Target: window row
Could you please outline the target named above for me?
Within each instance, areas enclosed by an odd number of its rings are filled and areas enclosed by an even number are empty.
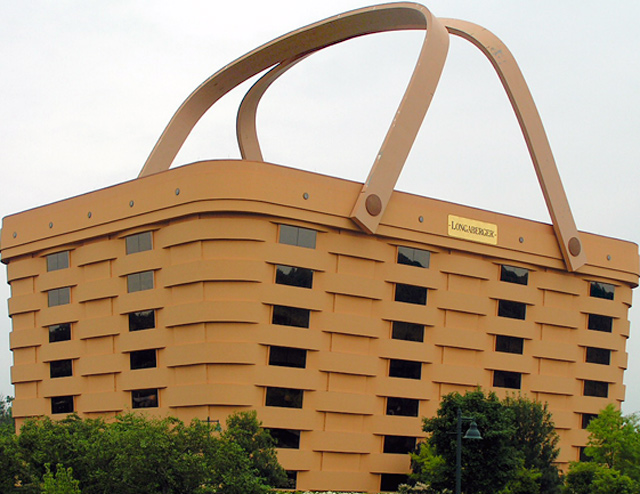
[[[153,368],[157,368],[157,353],[155,349],[151,349],[149,350],[145,350],[133,351],[129,353],[130,365],[130,369],[133,370]],[[64,359],[49,362],[50,374],[50,378],[56,378],[69,377],[73,376],[73,359]]]
[[[131,396],[131,406],[133,409],[144,408],[155,408],[159,407],[158,393],[158,389],[143,389],[141,390],[134,390],[130,392]],[[70,414],[75,412],[74,395],[68,396],[59,396],[50,398],[51,406],[51,414]]]
[[[148,310],[133,312],[128,314],[128,325],[129,331],[137,331],[141,330],[152,329],[156,327],[155,316],[155,310]],[[48,325],[49,343],[53,343],[63,341],[67,341],[71,340],[71,323],[62,323],[49,326]]]

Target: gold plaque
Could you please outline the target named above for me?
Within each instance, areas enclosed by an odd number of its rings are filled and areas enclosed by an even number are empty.
[[[476,242],[488,244],[497,245],[498,239],[498,227],[494,224],[482,222],[475,220],[449,215],[448,218],[448,235],[454,237],[460,238]]]

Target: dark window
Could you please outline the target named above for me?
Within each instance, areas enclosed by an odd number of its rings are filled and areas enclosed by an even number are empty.
[[[271,346],[269,354],[269,365],[302,368],[306,368],[306,350],[302,349],[275,346]]]
[[[312,288],[313,276],[313,270],[305,268],[293,267],[292,266],[276,265],[276,276],[275,283],[279,284],[307,288]]]
[[[497,335],[495,349],[497,352],[501,352],[517,354],[523,354],[523,345],[524,341],[523,338],[500,335]]]
[[[154,287],[154,276],[153,271],[146,271],[128,275],[127,280],[127,287],[129,293],[153,289]]]
[[[157,367],[156,350],[152,349],[150,350],[146,350],[134,351],[130,353],[130,369],[133,370],[142,369],[153,368]]]
[[[613,318],[609,316],[605,316],[596,314],[588,314],[588,329],[597,331],[608,332],[612,332]]]
[[[52,271],[69,268],[69,251],[65,251],[52,254],[47,256],[47,271]]]
[[[297,488],[297,477],[298,471],[288,470],[286,471],[285,471],[287,478],[286,484],[283,488],[294,490]]]
[[[427,301],[427,288],[418,286],[403,284],[396,284],[395,301],[421,305],[426,305]]]
[[[48,306],[51,307],[62,305],[70,304],[70,287],[65,287],[63,288],[54,289],[48,291]]]
[[[51,414],[69,414],[74,412],[74,403],[73,396],[62,396],[58,397],[51,397]]]
[[[61,324],[49,326],[49,341],[50,343],[62,341],[67,341],[71,339],[71,327],[70,323]]]
[[[155,310],[146,310],[130,313],[128,314],[129,322],[129,331],[135,331],[155,328]]]
[[[430,258],[430,251],[400,246],[398,248],[397,263],[402,264],[425,268],[429,268]]]
[[[132,400],[132,408],[156,408],[159,406],[158,401],[158,389],[144,389],[142,390],[135,390],[131,392]]]
[[[310,311],[309,309],[305,309],[275,305],[273,307],[272,324],[307,328],[309,327]]]
[[[611,284],[598,282],[590,282],[590,296],[593,297],[611,300],[615,299],[614,298],[614,294],[615,286]]]
[[[384,442],[383,451],[384,453],[401,454],[406,454],[413,451],[416,445],[416,438],[407,436],[392,436],[384,436]]]
[[[586,347],[586,362],[604,365],[610,365],[611,350],[607,349],[592,347]]]
[[[499,300],[498,309],[498,316],[503,317],[524,320],[526,317],[526,304],[519,302],[503,300]]]
[[[417,417],[419,412],[419,400],[407,398],[389,397],[387,399],[386,415]]]
[[[582,462],[589,462],[593,461],[593,458],[587,455],[586,456],[585,450],[586,452],[586,447],[584,446],[580,446],[579,449],[579,461]]]
[[[285,429],[273,428],[269,428],[268,430],[271,436],[275,441],[275,446],[278,448],[299,449],[300,445],[300,438],[301,432],[298,430]]]
[[[494,370],[493,385],[495,387],[514,389],[521,389],[521,374],[516,372]]]
[[[501,268],[500,281],[524,285],[528,285],[528,277],[529,271],[528,269],[505,265],[502,265]]]
[[[392,327],[392,338],[394,339],[410,341],[423,342],[424,340],[424,325],[406,322],[394,321]]]
[[[315,249],[316,245],[316,239],[317,231],[305,228],[287,225],[280,225],[279,239],[279,243],[298,246],[308,248]]]
[[[67,377],[72,376],[72,359],[62,360],[54,361],[50,362],[50,378],[56,378]]]
[[[380,492],[398,492],[400,484],[406,484],[408,481],[408,476],[405,474],[395,474],[383,473],[381,475]]]
[[[584,380],[584,396],[601,397],[605,398],[608,397],[608,388],[609,384],[607,382],[588,380]]]
[[[126,244],[126,255],[131,254],[139,252],[152,250],[152,232],[148,231],[150,232],[145,232],[128,236],[125,238]]]
[[[422,362],[395,359],[391,359],[389,366],[389,377],[395,377],[419,380],[421,378]]]
[[[586,429],[591,421],[599,416],[597,415],[599,414],[582,413],[581,427],[582,429]]]
[[[266,387],[266,400],[265,402],[266,406],[293,408],[302,408],[303,400],[303,390],[286,388],[270,387]]]

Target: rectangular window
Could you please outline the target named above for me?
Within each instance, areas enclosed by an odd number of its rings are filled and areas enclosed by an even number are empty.
[[[54,361],[50,362],[50,378],[56,378],[67,377],[72,376],[72,359],[67,359],[63,360]]]
[[[146,310],[130,313],[128,315],[129,327],[129,331],[136,331],[155,328],[155,310]]]
[[[303,390],[286,388],[270,387],[266,387],[266,396],[265,405],[268,406],[277,407],[294,408],[301,409],[303,404]]]
[[[503,300],[498,300],[498,316],[503,317],[524,320],[526,317],[526,304],[519,302]]]
[[[495,351],[500,352],[518,354],[523,354],[523,345],[524,341],[523,338],[500,335],[497,335],[496,338]]]
[[[150,350],[146,350],[134,351],[130,353],[130,369],[133,370],[142,369],[153,368],[157,367],[156,350],[152,349]]]
[[[386,415],[418,417],[419,413],[419,400],[407,398],[387,397]]]
[[[418,249],[401,246],[398,246],[397,263],[424,268],[429,268],[430,258],[430,252],[425,250]]]
[[[294,267],[292,266],[276,265],[276,276],[275,280],[276,284],[286,285],[305,288],[312,288],[313,276],[313,270],[305,268]]]
[[[588,426],[592,420],[598,417],[598,414],[582,413],[581,422],[581,428],[586,430]]]
[[[395,436],[390,435],[384,436],[383,451],[384,453],[397,454],[406,454],[414,450],[416,445],[416,438],[407,436]]]
[[[517,284],[526,285],[528,284],[528,277],[529,271],[528,269],[505,265],[502,265],[501,268],[500,281]]]
[[[287,225],[280,225],[279,238],[279,243],[303,247],[313,249],[315,250],[317,231],[305,228]]]
[[[405,474],[399,474],[383,473],[379,476],[381,477],[380,488],[380,492],[390,492],[394,493],[398,491],[401,484],[406,484],[408,481],[408,476]]]
[[[614,299],[614,294],[615,286],[611,284],[598,282],[590,282],[590,296],[597,298],[612,300]]]
[[[516,372],[494,370],[493,385],[494,387],[514,389],[521,389],[521,374]]]
[[[132,403],[132,408],[156,408],[159,406],[158,393],[158,389],[143,389],[141,390],[135,390],[131,391]]]
[[[273,307],[272,324],[308,328],[310,319],[310,309],[305,309],[275,305]]]
[[[275,446],[278,448],[295,449],[299,449],[300,445],[300,439],[301,431],[297,430],[274,428],[267,428],[271,436],[275,441]]]
[[[424,325],[406,322],[394,321],[392,325],[392,339],[420,342],[424,342]]]
[[[392,377],[402,378],[419,380],[421,378],[422,362],[395,359],[391,359],[389,366],[389,376]]]
[[[275,346],[271,346],[269,353],[269,365],[300,368],[306,368],[306,355],[307,351],[303,349]]]
[[[607,332],[611,333],[612,331],[613,318],[609,316],[605,316],[596,314],[588,314],[588,329],[598,331]]]
[[[585,359],[587,363],[592,363],[604,365],[610,365],[611,350],[607,349],[592,347],[586,347],[586,357]]]
[[[47,264],[47,271],[54,271],[62,269],[65,269],[69,267],[69,251],[63,251],[46,256]]]
[[[139,233],[125,237],[126,247],[126,253],[127,255],[140,252],[152,250],[152,232],[148,231],[148,232]]]
[[[426,305],[427,301],[427,288],[413,285],[401,284],[396,284],[395,297],[395,301],[421,305]]]
[[[154,288],[154,275],[153,271],[146,271],[128,275],[127,280],[127,287],[128,293],[136,292],[140,291],[149,290]]]
[[[298,471],[288,470],[285,471],[287,477],[286,486],[283,487],[286,489],[296,490],[297,486],[297,477]]]
[[[48,291],[48,306],[51,307],[69,304],[70,302],[70,287],[66,287],[62,288],[54,289]]]
[[[608,397],[608,388],[609,384],[607,382],[588,380],[584,380],[584,390],[583,392],[584,396],[601,397],[605,398]]]
[[[70,414],[74,412],[74,401],[73,396],[62,396],[58,397],[51,397],[51,414]]]
[[[63,324],[53,325],[48,327],[49,333],[49,343],[57,342],[62,341],[67,341],[71,339],[71,323],[65,323]]]

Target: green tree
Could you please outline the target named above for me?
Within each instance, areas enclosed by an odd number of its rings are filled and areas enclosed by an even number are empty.
[[[12,429],[8,426],[4,428],[0,428],[0,493],[7,494],[18,492],[16,485],[20,479],[24,478],[24,466],[21,460],[17,444],[17,438]]]
[[[0,432],[7,429],[12,432],[16,431],[15,430],[14,420],[12,414],[12,406],[13,398],[8,396],[0,396]]]
[[[64,468],[64,466],[59,463],[56,467],[56,471],[55,476],[50,470],[50,465],[46,463],[45,467],[46,471],[43,480],[42,494],[81,494],[79,487],[79,482],[73,478],[73,472],[72,468]]]
[[[638,494],[640,491],[640,484],[629,477],[605,465],[592,462],[577,462],[572,463],[567,473],[564,494]]]

